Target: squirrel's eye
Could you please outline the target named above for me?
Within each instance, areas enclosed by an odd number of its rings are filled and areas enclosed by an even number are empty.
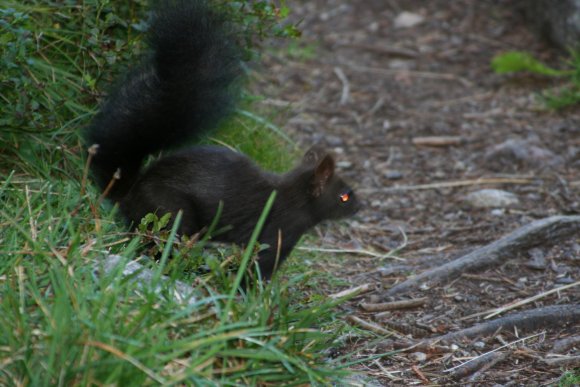
[[[351,194],[349,190],[348,192],[341,193],[339,197],[341,202],[344,203],[348,202],[350,199]]]

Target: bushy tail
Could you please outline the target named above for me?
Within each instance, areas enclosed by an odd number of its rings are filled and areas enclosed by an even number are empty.
[[[144,158],[148,155],[183,143],[212,129],[232,110],[236,94],[232,88],[241,71],[241,56],[235,33],[224,14],[209,5],[206,0],[165,0],[159,2],[153,14],[149,32],[149,42],[153,54],[138,68],[130,73],[118,88],[111,93],[85,134],[88,145],[98,144],[98,149],[91,166],[98,183],[104,190],[118,168],[121,173],[121,179],[115,182],[108,196],[113,200],[121,200],[138,177]]]

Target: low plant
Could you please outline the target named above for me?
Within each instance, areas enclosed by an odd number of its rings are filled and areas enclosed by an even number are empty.
[[[570,59],[568,60],[566,69],[555,69],[544,64],[535,58],[530,53],[515,51],[511,51],[496,56],[492,61],[491,65],[495,72],[500,74],[507,73],[528,72],[550,77],[563,78],[567,80],[567,85],[556,90],[546,90],[541,93],[541,98],[549,109],[560,109],[580,103],[580,51],[571,51]]]
[[[78,135],[96,111],[103,90],[145,50],[140,36],[146,27],[147,1],[137,0],[126,2],[87,0],[82,3],[41,0],[5,0],[0,15],[0,201],[0,385],[124,385],[173,384],[200,385],[326,385],[344,376],[342,363],[325,358],[325,349],[336,344],[334,332],[323,328],[334,319],[336,301],[313,299],[299,290],[307,279],[303,272],[290,275],[288,281],[240,287],[246,271],[257,277],[251,262],[257,247],[250,244],[247,249],[224,247],[208,248],[208,239],[176,238],[175,229],[167,229],[168,219],[147,216],[139,230],[130,233],[116,215],[116,208],[102,199],[87,177],[85,150]],[[211,141],[253,152],[251,156],[270,169],[283,170],[292,158],[277,127],[245,106]],[[250,29],[252,23],[263,26],[258,35],[292,35],[292,28],[273,26],[288,10],[263,1],[226,2],[249,11],[239,18]],[[121,273],[125,262],[140,258],[144,269],[154,272],[160,288],[144,286]],[[176,281],[187,282],[195,291],[195,299],[183,301],[172,292]],[[121,265],[107,275],[100,270],[100,264],[110,253],[123,257]]]
[[[573,370],[567,371],[561,378],[558,385],[560,387],[574,387],[580,385],[580,368],[576,368]]]
[[[313,302],[294,290],[304,281],[304,275],[297,274],[284,283],[274,281],[269,285],[248,286],[240,294],[238,286],[246,269],[251,269],[254,238],[241,256],[240,271],[232,271],[227,267],[213,266],[211,274],[197,277],[170,264],[174,261],[186,261],[193,251],[181,257],[185,242],[176,241],[175,227],[169,232],[152,228],[149,234],[121,232],[114,220],[114,210],[104,218],[95,218],[93,193],[90,188],[84,198],[79,198],[77,187],[66,182],[52,183],[17,179],[13,175],[1,183],[0,195],[7,203],[0,211],[0,222],[3,226],[0,254],[0,324],[0,385],[82,385],[93,384],[142,385],[146,383],[183,383],[195,385],[325,384],[344,375],[341,365],[324,358],[324,350],[333,345],[334,334],[318,328],[332,320],[336,301]],[[122,266],[106,275],[99,271],[99,261],[112,252],[132,260],[150,241],[149,237],[157,237],[162,256],[143,265],[168,280],[158,282],[162,290],[138,283],[120,274]],[[172,286],[179,279],[196,288],[195,299],[185,301],[174,295]],[[209,256],[201,255],[206,262],[213,259]],[[263,220],[257,224],[257,233]]]

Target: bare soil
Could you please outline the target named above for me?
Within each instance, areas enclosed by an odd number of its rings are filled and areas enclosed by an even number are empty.
[[[363,0],[313,0],[290,5],[304,35],[299,48],[266,55],[261,87],[268,103],[286,107],[289,115],[288,128],[305,148],[317,141],[327,145],[337,156],[340,173],[353,183],[366,207],[344,228],[337,228],[318,243],[327,248],[360,249],[382,254],[405,244],[397,256],[403,260],[355,254],[342,265],[320,267],[354,286],[369,284],[374,290],[352,300],[344,307],[345,313],[394,332],[394,336],[368,334],[354,338],[340,352],[355,351],[358,358],[403,348],[395,355],[367,361],[356,367],[379,385],[554,385],[565,372],[579,366],[580,343],[561,349],[553,345],[580,334],[578,318],[564,325],[546,322],[537,329],[520,332],[517,327],[448,344],[444,348],[428,347],[405,348],[401,341],[411,345],[484,322],[488,311],[580,280],[580,234],[516,252],[489,269],[463,274],[437,285],[426,285],[389,298],[386,291],[409,277],[442,264],[492,242],[533,221],[555,215],[580,214],[580,110],[576,107],[557,112],[546,110],[536,96],[541,89],[562,87],[562,81],[530,75],[495,75],[489,65],[495,54],[511,50],[524,50],[556,67],[562,67],[562,55],[528,31],[517,1],[465,0]],[[520,204],[479,209],[465,202],[465,195],[484,188],[502,189],[516,195]],[[525,304],[500,316],[555,305],[580,305],[580,287],[573,286]],[[423,306],[389,312],[384,316],[362,310],[361,303],[377,303],[427,297]],[[491,350],[498,350],[465,375],[446,371]],[[415,26],[396,28],[394,19],[404,11],[420,15],[424,20]],[[498,146],[509,140],[518,140],[510,150],[498,150]],[[445,142],[437,145],[425,136]]]

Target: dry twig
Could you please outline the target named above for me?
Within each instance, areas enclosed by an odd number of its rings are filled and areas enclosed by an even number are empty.
[[[453,81],[459,81],[464,87],[469,87],[473,84],[468,80],[455,74],[445,73],[438,73],[422,71],[417,71],[405,69],[404,70],[379,68],[367,66],[363,66],[352,63],[344,64],[354,71],[385,76],[395,76],[403,74],[411,77],[427,79],[431,79]]]
[[[565,366],[580,366],[580,356],[560,356],[562,357],[557,357],[545,359],[543,360],[546,364],[550,365]]]
[[[524,177],[518,178],[486,178],[467,180],[452,181],[435,183],[401,186],[360,189],[358,191],[365,193],[391,192],[402,191],[423,190],[432,189],[451,188],[480,185],[497,184],[529,184],[532,180],[532,178]]]
[[[329,295],[330,298],[337,299],[346,297],[350,297],[358,295],[369,292],[375,289],[375,285],[373,284],[364,284],[353,288],[347,289],[337,293]]]
[[[452,372],[456,370],[464,367],[468,364],[475,362],[477,362],[482,358],[488,356],[493,353],[497,352],[502,349],[513,345],[536,337],[545,334],[545,332],[540,332],[540,333],[525,337],[506,344],[493,350],[471,359],[465,362],[444,371],[447,372]]]
[[[350,323],[358,326],[363,329],[365,329],[378,334],[386,336],[396,335],[396,332],[391,331],[373,323],[365,321],[358,317],[353,315],[348,315],[347,319]]]
[[[412,308],[424,305],[427,300],[427,296],[422,298],[420,298],[405,300],[397,301],[382,303],[361,303],[361,308],[368,312],[377,312],[393,310],[404,309]]]
[[[530,303],[554,293],[562,291],[566,289],[574,287],[580,285],[580,281],[559,287],[539,294],[520,301],[515,303],[497,308],[491,311],[487,311],[482,314],[493,312],[483,318],[488,319],[502,313],[516,308],[525,304]]]
[[[386,326],[392,330],[405,335],[410,335],[415,338],[419,338],[428,336],[431,332],[429,330],[415,326],[410,325],[406,322],[401,323],[390,320],[381,320],[381,323]],[[376,314],[376,318],[380,318],[385,317],[387,312]]]
[[[427,385],[430,385],[431,383],[426,377],[422,371],[415,365],[412,365],[411,367],[412,369],[422,382]]]
[[[576,335],[578,336],[573,336],[558,340],[553,344],[552,351],[554,353],[561,354],[567,351],[571,348],[580,344],[580,335]]]
[[[463,378],[469,375],[471,375],[468,381],[472,382],[476,381],[484,372],[491,368],[498,363],[504,360],[508,355],[508,353],[491,352],[473,359],[470,363],[464,363],[464,366],[456,369],[451,375],[452,377],[457,378]]]
[[[342,86],[343,86],[341,95],[340,102],[341,105],[345,105],[348,101],[350,96],[350,85],[348,79],[340,67],[334,67],[334,72],[340,80],[342,82]]]
[[[405,247],[404,243],[403,245],[387,253],[382,254],[374,252],[369,250],[359,249],[340,249],[322,248],[306,246],[300,246],[295,249],[299,250],[313,252],[338,253],[356,254],[368,256],[381,259],[387,258],[391,258],[397,260],[404,261],[405,259],[398,257],[394,256],[393,254],[398,251]]]
[[[492,334],[498,331],[509,331],[517,328],[520,333],[553,327],[561,328],[567,325],[576,324],[580,322],[580,305],[568,304],[562,305],[555,305],[516,313],[490,321],[483,322],[472,327],[461,330],[456,332],[452,332],[433,339],[433,341],[451,342],[464,339],[468,339]]]

